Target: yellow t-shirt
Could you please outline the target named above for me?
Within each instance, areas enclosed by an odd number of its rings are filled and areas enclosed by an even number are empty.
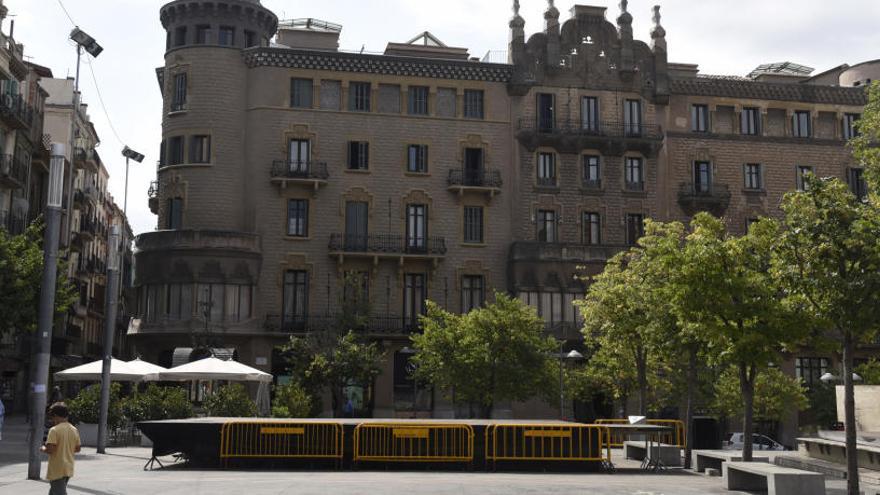
[[[46,476],[47,480],[52,481],[67,477],[72,477],[74,473],[74,456],[76,448],[81,445],[78,430],[68,422],[63,422],[53,427],[49,430],[46,443],[56,445],[55,453],[49,455],[47,472]]]

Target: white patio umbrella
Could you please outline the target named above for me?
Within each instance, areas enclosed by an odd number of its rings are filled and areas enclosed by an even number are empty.
[[[55,373],[54,376],[57,381],[101,381],[103,361],[98,360]],[[147,375],[140,370],[133,368],[126,362],[112,358],[111,363],[111,381],[130,381],[135,382],[144,380]]]
[[[184,364],[159,373],[159,379],[165,381],[206,380],[249,381],[268,383],[272,381],[272,375],[259,370],[234,361],[226,361],[211,357]]]
[[[139,357],[126,363],[128,367],[144,374],[143,381],[154,381],[158,380],[159,373],[168,371],[168,369],[142,360]]]

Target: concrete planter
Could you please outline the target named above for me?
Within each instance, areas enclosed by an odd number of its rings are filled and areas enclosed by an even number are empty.
[[[95,447],[97,446],[98,428],[98,424],[80,423],[77,427],[80,436],[81,446]]]

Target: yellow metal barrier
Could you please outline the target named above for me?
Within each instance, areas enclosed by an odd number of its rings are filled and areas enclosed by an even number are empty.
[[[612,431],[609,433],[610,437],[610,447],[615,448],[622,448],[626,435],[624,432],[616,431]],[[618,424],[629,424],[629,421],[625,419],[598,419],[594,422],[599,425]]]
[[[354,432],[354,461],[450,462],[472,462],[474,455],[474,433],[471,425],[457,424],[431,424],[368,423],[356,425]]]
[[[648,419],[646,424],[672,427],[673,431],[659,434],[659,439],[656,434],[654,437],[660,443],[678,446],[683,449],[686,443],[686,439],[684,423],[679,420],[653,419]],[[617,448],[623,447],[623,443],[626,438],[626,433],[622,432],[611,432],[611,446]],[[595,424],[629,424],[629,421],[625,419],[596,419]]]
[[[485,457],[487,461],[589,461],[611,462],[609,443],[610,433],[607,427],[596,425],[585,425],[573,424],[569,425],[547,424],[496,424],[487,426],[485,437]],[[603,450],[608,451],[603,457]]]
[[[242,422],[226,422],[221,428],[220,455],[221,460],[237,458],[315,459],[334,459],[341,460],[343,456],[343,429],[340,424],[314,422]]]

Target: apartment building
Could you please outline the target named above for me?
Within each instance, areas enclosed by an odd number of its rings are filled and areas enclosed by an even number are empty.
[[[641,237],[644,219],[683,220],[704,209],[724,217],[733,233],[741,233],[752,218],[778,215],[783,192],[797,188],[805,171],[848,178],[863,195],[864,184],[844,145],[866,101],[862,85],[880,71],[880,62],[839,67],[813,77],[810,69],[790,63],[765,65],[746,77],[701,75],[696,65],[670,63],[658,8],[648,43],[635,39],[626,1],[612,23],[604,7],[576,5],[565,22],[550,1],[543,31],[527,36],[524,21],[517,11],[509,24],[508,64],[483,62],[425,32],[404,43],[389,43],[382,54],[344,52],[337,48],[341,26],[309,18],[281,22],[256,0],[177,1],[164,5],[159,15],[167,36],[165,64],[156,71],[163,102],[163,142],[149,206],[158,216],[158,230],[136,238],[134,283],[140,303],[128,334],[137,351],[168,366],[187,361],[199,347],[212,347],[252,365],[279,373],[272,349],[290,335],[323,331],[336,318],[352,273],[368,296],[370,315],[360,332],[382,343],[390,358],[372,391],[372,408],[363,412],[379,416],[451,413],[438,395],[416,393],[407,373],[408,343],[428,298],[451,311],[466,312],[490,299],[494,290],[512,293],[537,309],[551,334],[577,346],[579,321],[571,302],[586,290],[582,276],[598,273],[609,258]],[[556,410],[533,403],[501,405],[501,415],[554,416]]]

